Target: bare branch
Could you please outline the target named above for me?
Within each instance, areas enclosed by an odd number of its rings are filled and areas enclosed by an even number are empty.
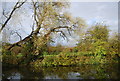
[[[20,8],[28,0],[25,0],[24,2],[21,2],[21,4],[19,4],[20,2],[19,1],[16,3],[12,11],[11,12],[6,21],[3,23],[2,27],[0,28],[0,33],[9,21],[10,20],[13,14],[16,11],[16,9]],[[18,4],[19,4],[19,5]]]
[[[39,26],[39,24],[36,17],[37,14],[36,9],[36,4],[37,2],[32,1],[34,10],[34,19],[37,25],[38,28]]]
[[[34,27],[35,23],[33,21],[32,30],[31,34],[33,34],[34,30]]]
[[[38,8],[37,4],[36,6],[37,2],[35,2],[32,0],[34,11],[34,18],[36,22],[37,26],[37,28],[34,32],[34,35],[37,36],[37,33],[38,35],[41,28],[41,26],[46,16],[45,17],[46,13],[43,14],[40,20],[38,14],[39,14],[41,13],[37,13],[37,6]],[[44,12],[48,11],[47,10],[46,8]],[[45,3],[44,2],[44,4],[45,4]]]
[[[3,16],[5,16],[7,18],[8,18],[5,14],[5,10],[3,8],[3,14],[2,12]]]
[[[13,48],[15,46],[21,46],[21,44],[27,41],[29,41],[32,36],[32,34],[30,34],[30,35],[26,37],[20,41],[13,44],[6,49],[11,50],[11,48]]]
[[[63,31],[57,30],[59,31],[54,31],[56,32],[60,32],[60,36],[62,36],[65,41],[65,37],[66,38],[68,42],[68,38]]]
[[[19,4],[16,8],[20,8],[27,0],[23,1],[25,2],[21,2],[21,5],[20,3],[19,5],[20,2],[17,3]]]
[[[16,34],[19,36],[21,42],[22,39],[22,37],[17,31],[16,29],[16,31],[12,30],[11,35]]]
[[[22,38],[21,35],[17,32],[15,32],[19,37],[21,42]]]
[[[68,40],[67,36],[65,34],[62,30],[61,31],[57,29],[62,29],[65,28],[65,29],[69,29],[69,31],[70,31],[71,27],[68,27],[68,26],[59,26],[59,27],[52,28],[47,34],[45,34],[45,37],[48,37],[52,32],[61,32],[60,36],[62,36],[64,39],[66,38]],[[69,32],[70,33],[70,32]],[[64,37],[65,37],[65,38]]]

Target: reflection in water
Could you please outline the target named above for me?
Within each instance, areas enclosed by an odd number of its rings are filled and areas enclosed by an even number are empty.
[[[107,65],[82,65],[78,67],[55,67],[41,68],[33,69],[28,67],[24,67],[14,68],[3,67],[3,79],[118,79],[118,65],[116,64],[112,65],[114,64],[111,64]]]
[[[83,79],[81,78],[76,76],[80,76],[80,73],[76,72],[71,72],[69,73],[68,74],[68,78],[71,79]]]
[[[21,79],[22,77],[20,76],[23,76],[19,73],[13,72],[11,76],[6,79]]]

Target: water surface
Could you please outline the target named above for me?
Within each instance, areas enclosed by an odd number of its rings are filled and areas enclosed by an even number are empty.
[[[39,68],[35,69],[28,67],[5,67],[3,66],[2,78],[5,79],[118,79],[119,77],[119,75],[118,64],[107,64],[105,65],[83,65],[75,67],[55,67]]]

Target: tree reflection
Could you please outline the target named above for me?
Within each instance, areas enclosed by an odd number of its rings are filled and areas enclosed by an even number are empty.
[[[118,65],[114,64],[109,64],[107,65],[83,65],[76,67],[58,67],[38,68],[35,69],[27,67],[13,68],[3,68],[3,79],[8,79],[12,78],[12,79],[16,78],[20,79],[18,78],[23,79],[34,79],[38,80],[39,78],[39,80],[44,79],[118,79]]]

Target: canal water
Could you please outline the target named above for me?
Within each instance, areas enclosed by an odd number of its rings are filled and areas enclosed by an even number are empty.
[[[69,79],[119,79],[119,69],[118,64],[106,64],[104,65],[83,65],[75,67],[50,67],[38,68],[34,69],[29,67],[7,67],[3,66],[2,69],[2,79],[20,79],[18,80],[22,79],[20,80],[25,79],[38,79],[36,80],[41,79],[62,79],[60,80]]]

